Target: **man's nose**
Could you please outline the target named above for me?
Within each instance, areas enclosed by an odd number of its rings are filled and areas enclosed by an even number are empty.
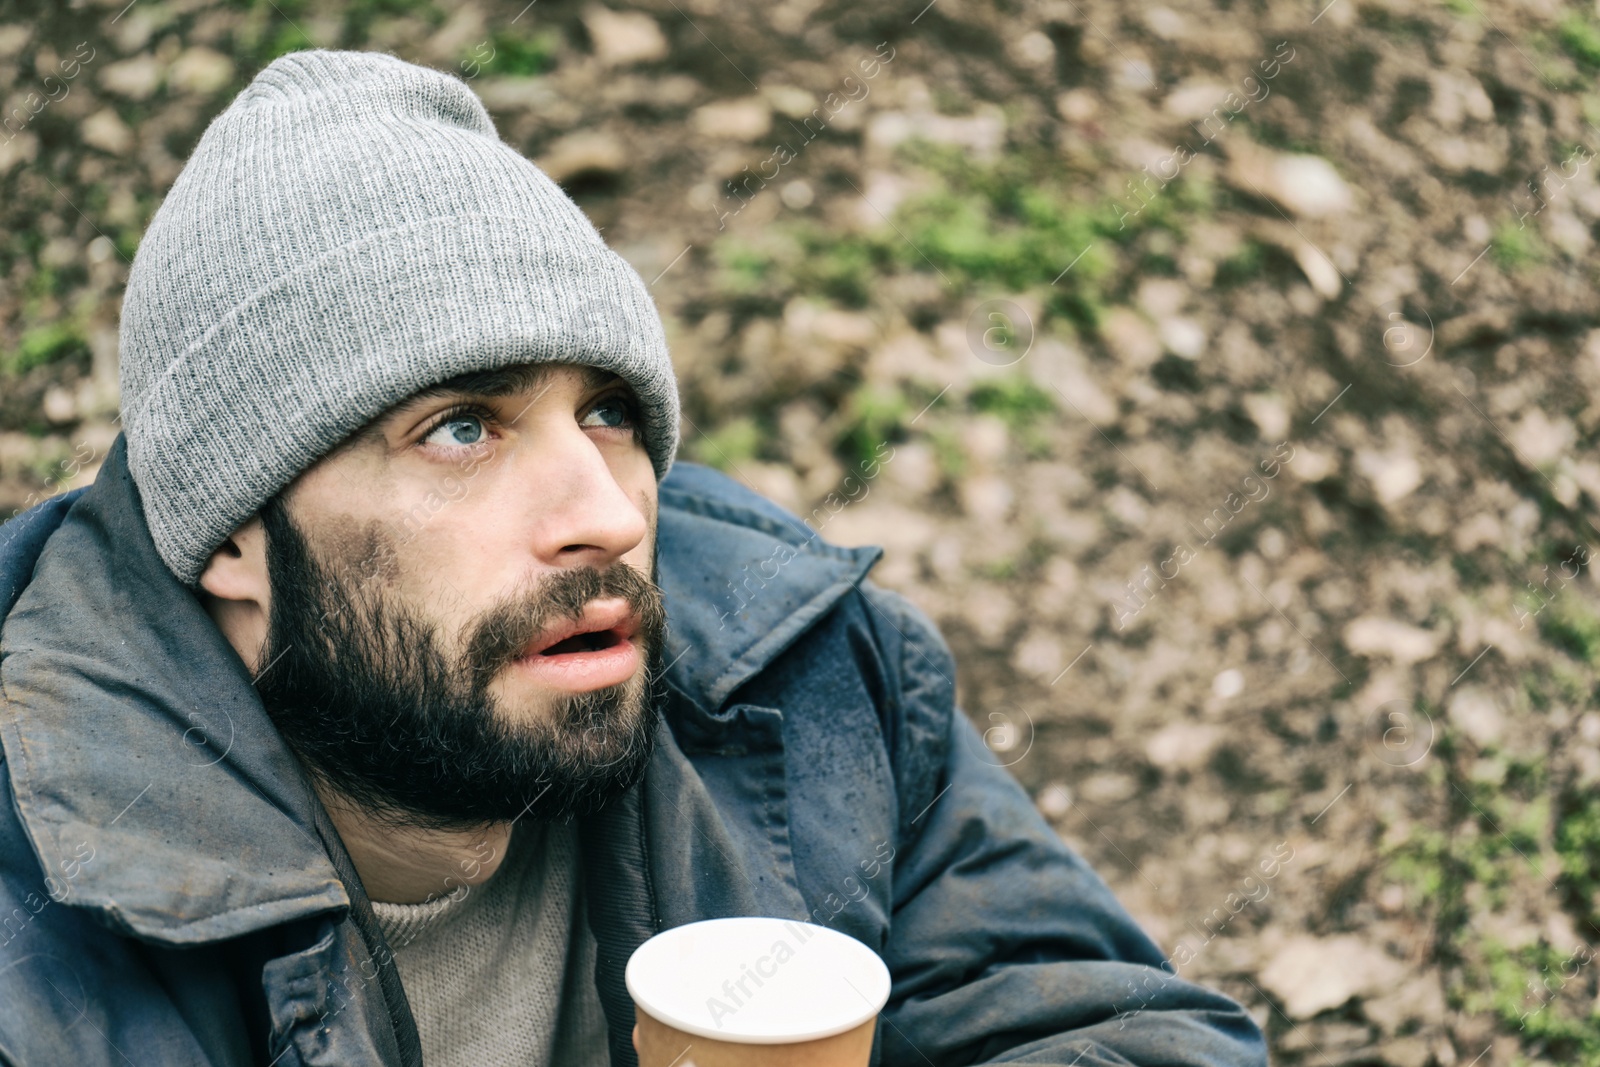
[[[617,456],[600,447],[580,426],[569,425],[547,431],[519,459],[519,485],[533,525],[536,555],[552,565],[567,567],[586,564],[602,568],[637,547],[648,534],[648,524],[637,501],[630,498],[611,465]]]

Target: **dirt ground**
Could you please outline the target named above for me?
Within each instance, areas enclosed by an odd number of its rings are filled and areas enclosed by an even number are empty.
[[[39,12],[0,4],[0,516],[88,480],[117,431],[117,305],[140,234],[210,118],[274,55],[308,46],[380,48],[466,77],[509,140],[559,179],[648,283],[665,319],[685,402],[683,457],[716,465],[803,515],[831,542],[885,546],[874,576],[929,610],[957,653],[960,704],[1067,841],[1093,862],[1181,969],[1251,1005],[1281,1064],[1600,1064],[1593,943],[1600,935],[1600,601],[1589,563],[1599,547],[1600,324],[1596,308],[1600,6],[1472,0],[1235,0],[844,3],[654,0],[611,9],[564,0],[507,3],[107,1]]]

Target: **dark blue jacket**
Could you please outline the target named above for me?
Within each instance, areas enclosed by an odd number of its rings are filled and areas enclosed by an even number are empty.
[[[1162,971],[1163,956],[1090,869],[1052,831],[954,702],[955,662],[934,625],[905,599],[864,579],[883,549],[829,546],[798,518],[707,467],[679,461],[660,487],[658,579],[669,607],[668,686],[656,754],[640,784],[580,825],[587,916],[598,945],[595,980],[608,1017],[612,1064],[636,1065],[623,968],[633,948],[658,931],[695,920],[746,913],[801,918],[839,928],[880,952],[894,979],[872,1054],[875,1067],[985,1063],[1265,1065],[1261,1032],[1234,1001]],[[20,1067],[420,1064],[416,1030],[385,943],[348,856],[299,766],[264,713],[243,663],[195,598],[162,565],[144,524],[120,436],[93,485],[48,500],[0,527],[0,676],[0,1061]]]

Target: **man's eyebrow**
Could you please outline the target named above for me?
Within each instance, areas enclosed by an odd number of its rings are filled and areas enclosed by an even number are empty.
[[[353,435],[352,444],[380,437],[384,423],[433,399],[450,396],[503,397],[541,389],[558,368],[569,367],[579,373],[581,385],[587,392],[625,380],[613,372],[596,366],[555,363],[538,363],[462,373],[419,390],[377,416]]]

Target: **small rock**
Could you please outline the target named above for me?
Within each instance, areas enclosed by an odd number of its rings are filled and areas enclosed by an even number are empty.
[[[1273,394],[1246,394],[1242,402],[1246,412],[1258,428],[1264,440],[1274,441],[1286,439],[1290,425],[1290,417],[1286,404],[1278,397]]]
[[[1106,772],[1089,777],[1080,783],[1079,790],[1084,798],[1096,803],[1114,803],[1130,799],[1140,791],[1137,780],[1130,775]]]
[[[1425,1027],[1437,1026],[1445,1019],[1447,1011],[1440,979],[1438,972],[1431,969],[1421,974],[1412,974],[1397,988],[1387,995],[1368,999],[1363,1004],[1363,1012],[1367,1018],[1378,1025],[1387,1034],[1396,1034],[1406,1023],[1419,1022]]]
[[[1105,509],[1125,526],[1136,529],[1144,527],[1149,515],[1149,508],[1141,496],[1124,485],[1119,485],[1105,495]]]
[[[1010,434],[1005,422],[996,415],[987,413],[970,418],[960,431],[962,447],[967,458],[978,467],[988,469],[1003,463],[1010,443]]]
[[[473,86],[486,107],[492,111],[513,111],[524,110],[542,112],[559,102],[559,95],[545,79],[536,77],[501,77],[480,79],[474,82]]]
[[[1099,102],[1091,90],[1079,88],[1067,91],[1058,96],[1056,102],[1057,111],[1065,121],[1075,123],[1083,123],[1091,120],[1099,113]]]
[[[1287,1014],[1295,1019],[1309,1019],[1321,1012],[1341,1006],[1353,997],[1385,993],[1406,977],[1406,966],[1353,934],[1319,938],[1307,935],[1296,935],[1283,944],[1260,973],[1260,983],[1282,1003]]]
[[[1397,448],[1392,451],[1361,450],[1354,456],[1356,469],[1368,478],[1378,500],[1387,507],[1407,496],[1422,483],[1421,467],[1408,449]]]
[[[53,423],[61,424],[74,421],[78,416],[76,400],[74,394],[58,384],[52,384],[43,395],[41,407],[46,419]]]
[[[1272,194],[1294,213],[1308,218],[1318,218],[1348,212],[1353,205],[1353,197],[1344,180],[1327,160],[1311,155],[1292,155],[1279,158],[1273,167],[1274,185]]]
[[[475,76],[481,70],[481,66],[492,53],[492,42],[488,39],[486,14],[471,0],[456,8],[439,28],[428,37],[424,47],[424,53],[442,67],[457,62],[455,74]],[[465,54],[471,59],[461,59]]]
[[[33,33],[32,28],[24,24],[8,24],[0,27],[0,57],[10,58],[19,54],[27,44]]]
[[[1315,293],[1324,299],[1331,300],[1337,298],[1344,287],[1344,280],[1335,266],[1323,252],[1308,242],[1296,241],[1292,253]]]
[[[809,115],[817,108],[818,102],[814,94],[800,87],[787,84],[777,84],[763,87],[761,92],[776,112],[789,118],[796,119]]]
[[[669,51],[668,42],[654,18],[642,12],[616,12],[596,5],[584,11],[583,20],[594,46],[595,55],[602,65],[612,67],[655,61],[665,58]]]
[[[1344,630],[1343,638],[1347,647],[1355,654],[1369,657],[1386,656],[1403,665],[1424,661],[1432,657],[1437,651],[1442,635],[1387,618],[1368,616],[1353,620]]]
[[[1181,38],[1187,33],[1187,24],[1185,18],[1168,7],[1158,5],[1142,9],[1142,18],[1149,31],[1163,40],[1176,40]]]
[[[1336,457],[1309,447],[1301,446],[1297,444],[1291,461],[1284,465],[1285,469],[1291,471],[1297,479],[1307,483],[1316,483],[1338,472],[1339,463]]]
[[[1469,686],[1456,691],[1448,706],[1449,720],[1481,748],[1496,746],[1500,741],[1505,731],[1505,719],[1495,701],[1481,688]]]
[[[803,179],[796,179],[785,184],[780,188],[779,195],[785,206],[795,210],[800,210],[810,205],[814,199],[814,192],[810,184]]]
[[[1330,163],[1321,157],[1303,154],[1282,155],[1240,138],[1232,143],[1226,175],[1242,192],[1269,197],[1294,214],[1308,218],[1319,218],[1347,213],[1354,205],[1354,199],[1349,187]]]
[[[1059,676],[1065,664],[1061,640],[1050,630],[1036,628],[1030,630],[1016,645],[1011,658],[1012,665],[1020,672],[1038,679],[1048,684]]]
[[[964,511],[981,523],[999,523],[1005,521],[1015,497],[1008,484],[999,476],[980,474],[964,478],[958,487],[958,493]]]
[[[1238,695],[1243,691],[1245,682],[1242,672],[1236,669],[1230,668],[1218,673],[1213,680],[1212,687],[1213,694],[1222,699],[1230,699]]]
[[[1223,739],[1223,732],[1215,725],[1179,721],[1168,725],[1149,738],[1145,747],[1146,756],[1151,764],[1164,770],[1195,769],[1203,766]]]
[[[143,101],[153,95],[160,85],[162,76],[162,66],[153,56],[143,55],[110,64],[99,71],[99,84],[108,91],[135,101]]]
[[[180,54],[173,64],[168,75],[169,85],[181,91],[203,94],[211,94],[227,86],[233,79],[235,72],[234,64],[227,56],[206,47],[192,47]]]
[[[1054,44],[1047,35],[1037,30],[1032,30],[1022,35],[1013,46],[1012,50],[1017,59],[1026,65],[1036,67],[1049,67],[1053,62],[1057,53]]]
[[[1156,362],[1162,355],[1162,343],[1148,322],[1131,309],[1124,307],[1115,307],[1107,312],[1102,322],[1101,333],[1107,346],[1117,358],[1135,369],[1142,369]]]
[[[772,127],[771,109],[765,99],[758,95],[739,99],[709,103],[695,110],[692,119],[695,128],[702,136],[737,141],[753,141],[766,135]]]
[[[1190,289],[1177,279],[1154,277],[1141,281],[1136,291],[1135,301],[1144,312],[1153,319],[1158,320],[1176,315],[1190,296]]]
[[[1425,1067],[1434,1062],[1434,1049],[1428,1040],[1420,1035],[1414,1034],[1386,1041],[1381,1047],[1383,1062],[1391,1067]]]
[[[1499,520],[1488,512],[1478,512],[1458,526],[1453,535],[1453,540],[1456,551],[1464,554],[1484,545],[1495,546],[1499,545],[1503,536],[1503,531]]]
[[[1048,818],[1054,819],[1064,817],[1070,809],[1072,802],[1071,792],[1065,784],[1060,782],[1051,782],[1041,789],[1036,798],[1036,804],[1041,813]]]
[[[1199,359],[1205,348],[1207,337],[1204,329],[1194,318],[1175,316],[1162,320],[1158,327],[1159,336],[1166,349],[1179,357],[1193,361]]]
[[[1569,450],[1578,437],[1577,432],[1570,421],[1564,418],[1550,420],[1539,408],[1532,408],[1524,418],[1513,427],[1509,435],[1512,443],[1527,463],[1539,466],[1555,461]]]
[[[80,136],[84,144],[112,155],[123,155],[133,148],[135,141],[134,135],[113,109],[108,107],[96,112],[83,121],[80,127]]]
[[[1156,89],[1158,85],[1153,73],[1153,68],[1149,60],[1141,56],[1123,56],[1121,62],[1114,65],[1116,73],[1116,85],[1120,88],[1133,91],[1144,91]]]
[[[1104,426],[1116,421],[1119,414],[1119,408],[1116,402],[1078,367],[1074,366],[1064,371],[1056,382],[1062,395],[1070,401],[1069,405],[1095,425]]]
[[[563,182],[581,173],[617,173],[623,170],[628,162],[625,148],[619,139],[613,135],[602,131],[579,131],[558,139],[540,159],[539,165],[557,183]]]
[[[82,246],[71,237],[59,236],[48,241],[39,252],[39,261],[40,265],[53,270],[59,270],[78,263],[82,254]]]
[[[1166,96],[1162,104],[1163,109],[1173,117],[1182,121],[1193,121],[1217,108],[1230,91],[1226,86],[1210,81],[1184,82]]]
[[[991,162],[997,157],[1004,141],[1005,127],[1004,113],[993,104],[984,104],[969,116],[952,116],[883,111],[875,114],[867,123],[864,139],[865,146],[874,160],[888,160],[894,148],[912,136],[938,144],[950,145],[968,150],[977,162]]]

